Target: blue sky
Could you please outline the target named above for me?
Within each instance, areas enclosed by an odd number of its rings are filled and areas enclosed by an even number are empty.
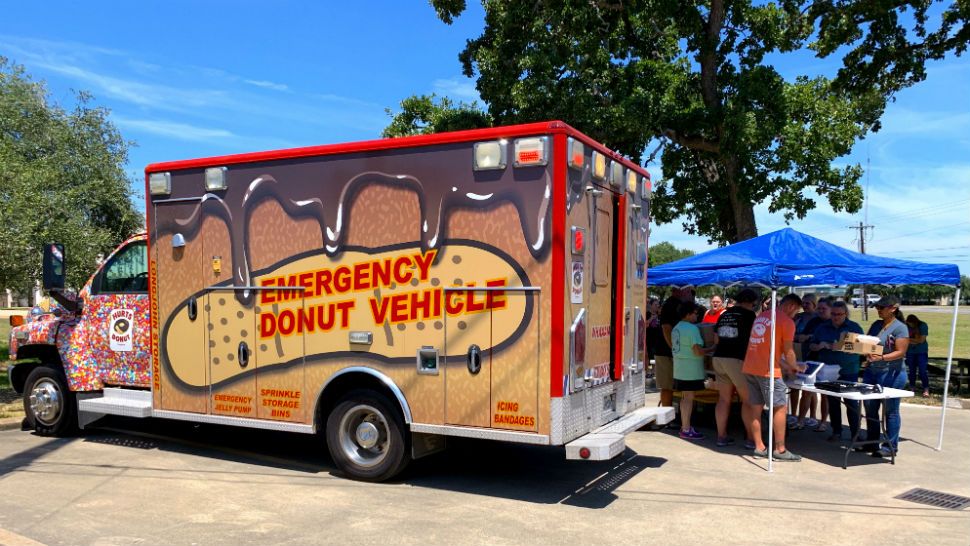
[[[0,54],[22,65],[37,79],[46,81],[53,99],[68,108],[73,102],[72,90],[86,90],[112,112],[111,117],[125,137],[138,143],[130,152],[129,171],[139,180],[147,163],[213,155],[377,138],[389,119],[385,112],[409,94],[434,92],[467,101],[478,99],[473,80],[462,77],[457,55],[467,39],[479,36],[484,21],[480,4],[471,0],[468,11],[451,26],[439,22],[428,3],[387,1],[332,3],[224,1],[176,2],[86,3],[5,3],[5,24],[0,31]],[[926,81],[901,93],[883,117],[883,130],[860,142],[842,163],[868,163],[868,223],[876,226],[866,246],[871,253],[932,262],[958,263],[962,273],[970,273],[970,73],[969,55],[932,64]],[[856,233],[846,227],[863,221],[863,215],[834,214],[823,199],[807,218],[790,226],[848,248],[856,248]],[[710,248],[705,239],[687,235],[678,223],[655,227],[650,239],[700,251]],[[830,73],[837,65],[804,56],[776,61],[782,74]],[[755,209],[760,234],[784,227],[784,219],[763,205]],[[660,167],[649,165],[656,178]]]

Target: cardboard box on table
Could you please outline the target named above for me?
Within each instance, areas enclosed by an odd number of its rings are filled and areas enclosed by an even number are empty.
[[[885,348],[881,345],[858,340],[860,334],[844,332],[840,337],[834,349],[838,351],[862,355],[873,354],[883,354]]]

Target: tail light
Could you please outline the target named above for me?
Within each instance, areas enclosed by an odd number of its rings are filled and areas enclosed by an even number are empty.
[[[543,166],[547,164],[548,137],[531,137],[514,140],[514,167],[533,166]]]

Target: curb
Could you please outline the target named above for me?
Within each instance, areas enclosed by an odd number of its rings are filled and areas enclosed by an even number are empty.
[[[16,430],[20,430],[23,416],[17,416],[13,417],[4,418],[0,419],[0,431]]]

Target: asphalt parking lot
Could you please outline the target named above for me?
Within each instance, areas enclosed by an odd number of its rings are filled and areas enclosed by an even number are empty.
[[[794,431],[788,446],[806,456],[802,463],[776,463],[774,474],[765,473],[766,461],[751,458],[738,448],[716,448],[710,438],[699,443],[687,442],[666,431],[636,432],[628,438],[628,451],[608,464],[565,461],[561,450],[478,441],[453,441],[448,451],[416,462],[400,480],[386,484],[365,484],[339,478],[313,437],[158,421],[117,420],[72,439],[49,439],[18,431],[0,432],[0,544],[429,544],[607,543],[612,544],[690,543],[761,544],[967,544],[970,533],[970,508],[955,512],[893,498],[917,486],[970,497],[970,410],[949,410],[944,452],[935,452],[939,408],[903,407],[903,441],[897,465],[852,453],[848,471],[841,468],[843,449],[811,431]]]

